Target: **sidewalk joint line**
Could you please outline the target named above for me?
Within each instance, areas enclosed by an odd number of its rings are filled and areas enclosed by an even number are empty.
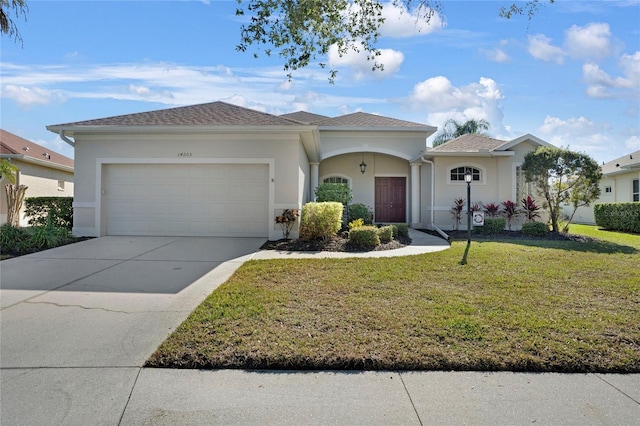
[[[422,421],[415,405],[403,379],[401,371],[397,371],[398,374],[401,382],[410,401],[418,420],[420,426],[424,426]]]
[[[127,400],[125,404],[117,424],[119,426],[122,424],[122,421],[129,403],[131,399],[133,392],[137,383],[137,381],[142,370],[142,367],[138,367],[138,371],[135,378],[130,392],[127,398]]]
[[[593,374],[608,385],[612,387],[619,392],[636,403],[640,405],[640,401],[637,400],[630,395],[625,392],[606,380],[601,375],[597,373],[593,373]]]

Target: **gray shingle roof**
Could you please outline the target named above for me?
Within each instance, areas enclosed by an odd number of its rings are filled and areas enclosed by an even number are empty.
[[[195,126],[228,125],[262,126],[277,125],[299,125],[300,123],[289,119],[218,101],[210,103],[146,112],[123,115],[91,120],[55,125],[51,127],[111,126],[174,126],[191,125]]]
[[[426,130],[434,130],[434,128],[426,125],[393,118],[372,114],[361,112],[357,112],[323,120],[317,123],[319,126],[326,127],[353,127],[357,128],[370,127],[383,127],[390,128],[394,127],[403,128],[420,128]]]
[[[59,165],[70,167],[74,167],[74,160],[42,146],[7,131],[0,129],[0,154],[7,155],[15,155],[27,157],[34,159],[53,163]]]
[[[302,124],[315,124],[319,122],[328,118],[329,117],[304,111],[298,111],[293,113],[283,114],[279,116],[292,120],[296,121]]]
[[[615,159],[609,162],[605,163],[602,167],[602,171],[605,175],[618,172],[625,171],[625,169],[629,170],[631,168],[640,168],[640,150],[639,150],[626,155]]]
[[[501,146],[506,144],[509,142],[475,134],[466,134],[433,148],[431,151],[442,152],[475,152],[494,151]]]

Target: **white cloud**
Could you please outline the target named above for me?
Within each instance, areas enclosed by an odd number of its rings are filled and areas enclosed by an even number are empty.
[[[561,147],[568,147],[573,150],[584,152],[596,158],[620,148],[615,146],[617,142],[611,133],[609,125],[595,122],[588,118],[583,116],[564,119],[558,117],[546,116],[544,123],[538,130],[544,139],[554,145]]]
[[[602,69],[597,64],[591,63],[587,63],[582,66],[583,78],[587,86],[586,92],[590,97],[597,98],[609,98],[624,97],[637,100],[638,92],[640,89],[640,50],[632,55],[625,54],[619,59],[618,64],[624,76],[613,77]]]
[[[551,39],[542,34],[539,34],[529,37],[529,42],[528,51],[534,58],[546,61],[553,61],[559,64],[563,63],[565,54],[562,49],[551,44]]]
[[[625,146],[631,151],[640,150],[640,137],[636,135],[629,138],[625,141]]]
[[[507,53],[502,49],[508,44],[508,40],[500,40],[500,46],[493,49],[487,50],[481,50],[481,53],[488,59],[493,62],[500,63],[505,63],[510,61],[511,59]]]
[[[12,99],[22,106],[39,105],[44,105],[56,102],[64,102],[66,99],[65,95],[60,91],[56,90],[49,90],[33,86],[31,87],[8,84],[3,86],[0,95],[2,97]]]
[[[491,124],[490,133],[494,134],[508,131],[503,123],[504,114],[500,102],[504,97],[498,84],[492,79],[483,77],[476,83],[471,83],[464,86],[456,87],[445,76],[437,76],[426,80],[415,85],[409,99],[413,109],[425,110],[428,114],[427,122],[440,127],[446,120],[451,118],[461,122],[471,119],[485,119]]]
[[[380,31],[383,36],[398,38],[410,37],[429,34],[444,28],[445,24],[438,13],[435,10],[428,23],[424,19],[423,17],[427,10],[414,10],[410,13],[403,3],[397,6],[390,2],[383,4],[383,10],[382,15],[385,21],[381,27]]]
[[[380,55],[375,58],[375,62],[383,65],[384,69],[373,70],[374,62],[368,59],[366,52],[362,51],[358,52],[350,51],[340,56],[337,45],[330,46],[328,57],[329,59],[329,65],[336,68],[341,67],[346,67],[353,70],[355,80],[361,80],[368,77],[380,79],[396,73],[399,69],[404,60],[404,56],[401,52],[391,49],[380,49]]]
[[[605,23],[591,23],[583,27],[575,25],[571,26],[565,33],[565,46],[567,54],[573,58],[580,59],[601,59],[612,54],[612,47],[610,39],[611,35],[609,25]]]

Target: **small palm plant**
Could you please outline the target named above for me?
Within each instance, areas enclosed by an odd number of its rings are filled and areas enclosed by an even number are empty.
[[[459,226],[461,222],[462,217],[462,213],[465,205],[465,202],[463,198],[458,198],[454,200],[454,204],[451,210],[450,211],[454,218],[455,228],[456,232],[457,231],[459,230]]]
[[[487,216],[491,218],[493,218],[499,216],[500,210],[500,204],[498,204],[491,202],[492,203],[485,204],[484,207],[484,211]]]
[[[512,200],[508,200],[502,203],[503,211],[503,215],[507,221],[509,231],[512,231],[512,226],[511,228],[512,220],[520,213],[517,206]]]
[[[525,197],[521,201],[522,208],[528,222],[532,222],[536,220],[534,219],[540,217],[540,212],[539,214],[540,207],[536,205],[535,200],[530,196]]]

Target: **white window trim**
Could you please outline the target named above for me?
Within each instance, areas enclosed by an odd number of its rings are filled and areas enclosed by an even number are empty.
[[[487,177],[487,171],[486,167],[480,165],[480,164],[468,162],[458,163],[448,167],[446,173],[447,185],[466,185],[466,181],[451,181],[451,171],[458,168],[462,167],[466,167],[478,169],[480,172],[480,180],[471,182],[472,185],[486,185]]]
[[[348,185],[352,190],[353,180],[350,176],[336,173],[330,173],[332,174],[325,175],[321,177],[319,181],[319,185],[324,184],[325,179],[331,178],[334,177],[345,179],[348,181]]]

